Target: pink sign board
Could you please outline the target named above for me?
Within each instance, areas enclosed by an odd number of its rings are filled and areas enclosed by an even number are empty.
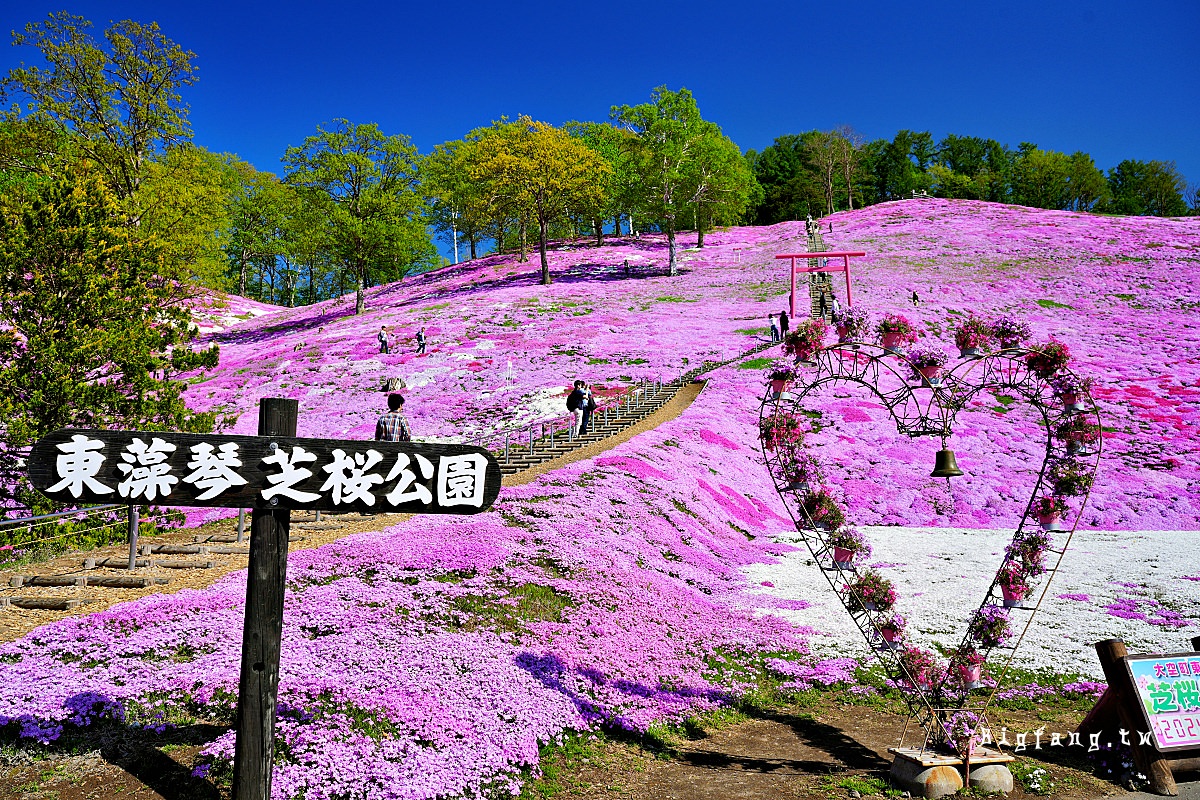
[[[1200,748],[1200,654],[1194,652],[1168,655],[1141,656],[1133,655],[1127,657],[1126,663],[1149,729],[1153,731],[1156,748],[1159,752]]]

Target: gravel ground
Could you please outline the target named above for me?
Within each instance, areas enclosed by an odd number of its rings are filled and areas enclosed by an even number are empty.
[[[1123,638],[1131,653],[1189,651],[1189,640],[1200,633],[1200,562],[1195,557],[1200,531],[1079,531],[1075,535],[1016,656],[1015,665],[1030,669],[1045,668],[1103,679],[1092,644],[1108,638]],[[1011,538],[1010,531],[933,528],[862,527],[875,551],[869,563],[895,584],[899,598],[896,610],[907,618],[911,637],[925,647],[936,641],[948,646],[957,645],[970,614],[977,608]],[[869,651],[802,543],[799,551],[783,556],[775,565],[753,565],[744,571],[754,583],[768,582],[760,591],[776,597],[809,602],[810,608],[774,612],[821,632],[813,641],[814,649],[865,658]],[[1013,611],[1016,629],[1030,612]],[[800,541],[788,531],[775,538],[781,541]]]

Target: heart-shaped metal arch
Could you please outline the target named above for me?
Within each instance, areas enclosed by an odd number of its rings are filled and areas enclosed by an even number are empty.
[[[803,411],[803,400],[821,387],[858,384],[877,396],[896,423],[898,432],[910,437],[935,436],[943,442],[952,435],[955,416],[981,392],[999,388],[1016,395],[1040,413],[1047,434],[1045,456],[1024,513],[1012,540],[1015,546],[1038,532],[1038,523],[1029,526],[1033,506],[1047,480],[1047,467],[1061,446],[1070,459],[1090,458],[1090,477],[1069,530],[1059,547],[1046,550],[1057,556],[1044,572],[1046,579],[1029,616],[1012,645],[975,647],[968,629],[956,653],[979,650],[986,661],[993,649],[1008,650],[996,686],[1001,685],[1014,655],[1048,591],[1084,510],[1100,457],[1100,437],[1093,452],[1078,452],[1077,443],[1057,441],[1056,427],[1082,414],[1094,418],[1094,431],[1101,431],[1098,409],[1087,392],[1068,405],[1060,400],[1045,378],[1029,368],[1025,356],[1038,351],[1014,348],[958,362],[939,379],[923,379],[914,387],[889,359],[903,357],[891,350],[867,343],[846,342],[822,349],[801,363],[808,367],[806,380],[795,392],[766,390],[760,411],[760,432],[769,420]],[[953,683],[957,665],[953,659],[944,679],[936,685],[923,685],[891,647],[881,646],[884,612],[870,610],[845,579],[857,576],[857,566],[835,561],[827,532],[812,520],[802,502],[808,490],[793,487],[787,476],[798,451],[786,446],[769,447],[764,440],[762,449],[778,492],[798,531],[829,583],[869,645],[873,647],[893,681],[909,685],[904,695],[911,715],[924,729],[927,743],[952,744],[951,721],[966,719],[968,729],[982,727],[996,688],[974,704],[970,687]],[[1013,557],[1006,554],[975,614],[1000,601],[1000,576]]]

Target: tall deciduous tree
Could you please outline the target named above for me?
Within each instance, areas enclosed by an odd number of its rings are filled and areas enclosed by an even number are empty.
[[[689,182],[693,179],[693,163],[702,138],[708,131],[692,94],[685,88],[673,93],[663,85],[653,90],[650,104],[614,106],[611,112],[614,119],[637,136],[634,154],[635,189],[641,209],[651,217],[659,221],[668,238],[669,274],[678,275],[676,231],[691,199]]]
[[[705,232],[715,224],[729,224],[736,221],[744,212],[758,187],[748,163],[735,143],[723,134],[718,126],[707,122],[707,131],[698,142],[691,168],[689,182],[697,232],[697,247],[703,247]]]
[[[216,364],[217,349],[195,352],[188,346],[190,313],[176,301],[172,282],[163,276],[164,253],[150,240],[135,236],[118,202],[101,177],[81,165],[39,185],[35,194],[17,193],[0,194],[0,221],[7,235],[0,237],[0,464],[0,494],[31,507],[45,507],[22,481],[14,455],[38,438],[60,427],[133,427],[154,430],[209,431],[216,416],[188,411],[182,396],[187,384],[157,376],[169,365],[176,371]]]
[[[47,67],[23,65],[11,71],[0,85],[2,98],[24,100],[33,117],[76,135],[81,153],[99,166],[110,188],[123,201],[133,196],[146,176],[145,163],[168,147],[191,139],[191,132],[180,90],[195,82],[193,55],[163,35],[156,23],[142,24],[128,19],[114,23],[104,31],[104,44],[97,43],[88,32],[93,24],[82,17],[60,12],[50,14],[45,22],[27,24],[24,33],[13,33],[13,45],[37,48]]]
[[[854,197],[853,188],[859,170],[864,139],[852,126],[843,125],[836,128],[838,159],[841,165],[842,175],[846,186],[848,209],[853,210],[854,206]]]
[[[1109,171],[1108,182],[1112,197],[1111,208],[1118,213],[1137,215],[1182,216],[1188,212],[1182,195],[1187,183],[1178,171],[1174,162],[1125,160]]]
[[[287,170],[285,182],[323,193],[330,199],[332,247],[337,261],[352,278],[356,288],[355,314],[361,313],[365,307],[364,288],[375,281],[397,280],[414,268],[425,268],[436,264],[436,253],[426,228],[424,202],[418,193],[420,156],[406,135],[384,135],[376,124],[354,124],[339,118],[297,147],[288,148],[283,159]]]
[[[472,177],[487,187],[492,197],[537,222],[542,285],[551,284],[547,252],[548,229],[553,222],[566,219],[571,212],[603,206],[605,186],[612,170],[600,156],[559,128],[523,116],[499,133],[481,137],[477,144],[478,154]]]
[[[835,212],[834,197],[834,186],[839,164],[839,137],[833,132],[817,131],[806,140],[806,154],[809,161],[814,167],[824,193],[826,214],[831,214]]]
[[[426,157],[423,170],[423,190],[431,200],[431,221],[435,228],[444,235],[448,234],[453,243],[460,236],[467,241],[471,260],[476,259],[479,242],[485,237],[485,231],[489,221],[484,188],[471,178],[472,166],[477,159],[477,139],[447,141],[436,146],[432,154]]]

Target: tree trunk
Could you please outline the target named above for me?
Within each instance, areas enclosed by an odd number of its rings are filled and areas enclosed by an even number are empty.
[[[547,256],[547,224],[546,220],[539,220],[539,247],[541,267],[541,285],[549,285],[551,281]]]
[[[527,241],[527,225],[526,221],[522,219],[519,224],[519,239],[520,255],[519,262],[528,262]]]
[[[473,262],[476,258],[476,238],[474,234],[471,234],[468,238],[469,245],[470,251],[470,257]]]
[[[239,296],[246,297],[247,252],[244,247],[241,252],[241,256],[239,260],[239,287],[238,292]]]
[[[603,245],[603,219],[594,219],[593,224],[596,234],[596,246],[599,247]]]
[[[614,235],[619,238],[622,234],[622,223],[621,225],[622,215],[619,213],[617,213],[614,218]]]
[[[356,296],[355,315],[361,314],[365,308],[364,281],[363,271],[360,269],[356,271]]]
[[[667,232],[669,253],[669,276],[678,276],[676,233],[673,225],[669,224]]]

